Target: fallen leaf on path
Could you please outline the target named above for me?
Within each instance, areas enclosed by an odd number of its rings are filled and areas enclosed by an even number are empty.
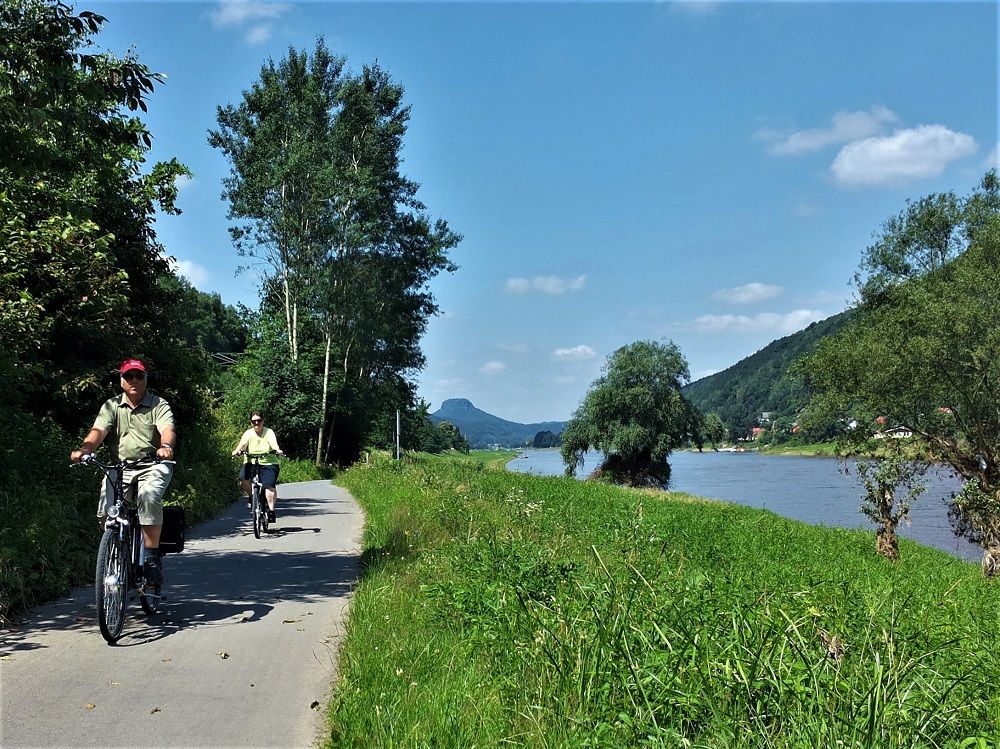
[[[114,686],[120,686],[121,684],[121,682],[115,681],[109,681],[109,685]]]
[[[169,662],[173,659],[170,657],[165,657],[161,659],[163,663],[164,662]]]
[[[297,628],[296,627],[297,631],[304,632],[305,630],[305,628]]]
[[[0,661],[6,661],[13,660],[12,656],[6,655],[2,655],[4,656],[0,656]]]
[[[296,623],[300,621],[299,619],[286,619],[281,623]]]
[[[161,712],[161,708],[157,707],[153,707],[150,711],[150,714]]]
[[[87,703],[86,705],[86,709],[89,710],[91,710],[95,709],[96,705],[92,703]]]
[[[310,709],[318,709],[319,705],[319,701],[313,701],[310,705]]]
[[[228,652],[224,651],[220,651],[216,654],[222,659],[228,659],[230,656]]]

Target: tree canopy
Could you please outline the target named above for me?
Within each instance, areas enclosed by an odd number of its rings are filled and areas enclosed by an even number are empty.
[[[870,436],[878,418],[887,425],[908,427],[933,458],[947,463],[968,482],[950,511],[957,531],[990,550],[1000,547],[1000,340],[1000,181],[992,170],[972,194],[961,199],[950,193],[929,196],[910,204],[886,224],[864,255],[856,281],[862,298],[855,319],[837,335],[822,342],[800,368],[814,396],[809,408],[812,418],[854,420],[860,427],[845,434],[846,441],[858,443]]]
[[[425,364],[418,342],[437,306],[427,284],[439,273],[456,269],[447,256],[461,239],[443,220],[430,218],[416,195],[419,185],[401,174],[401,152],[410,111],[403,103],[404,89],[376,64],[352,74],[319,38],[312,53],[291,49],[279,62],[268,61],[240,103],[218,108],[219,128],[209,134],[209,143],[223,151],[232,166],[224,194],[230,202],[231,233],[239,253],[258,263],[264,297],[261,314],[281,316],[288,356],[318,378],[318,404],[312,429],[316,461],[353,459],[364,443],[396,409],[413,410],[416,390],[409,378]],[[272,410],[281,403],[280,399],[265,405]]]
[[[670,469],[667,459],[672,450],[693,439],[700,440],[700,414],[681,393],[681,388],[690,378],[688,365],[677,346],[671,342],[639,341],[622,347],[608,357],[601,377],[593,383],[562,434],[561,451],[568,475],[574,475],[588,450],[600,450],[604,455],[604,460],[594,473],[617,483],[639,486],[663,486],[669,482]]]

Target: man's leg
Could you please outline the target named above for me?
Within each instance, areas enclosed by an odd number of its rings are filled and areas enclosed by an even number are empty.
[[[161,463],[142,469],[139,474],[137,503],[139,508],[139,517],[146,554],[145,576],[152,585],[162,585],[162,568],[159,550],[159,544],[163,520],[163,511],[162,500],[171,479],[173,465]]]

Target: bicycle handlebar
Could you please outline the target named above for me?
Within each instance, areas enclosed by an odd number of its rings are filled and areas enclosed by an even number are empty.
[[[153,456],[146,456],[133,461],[124,460],[120,460],[114,463],[105,463],[101,461],[92,453],[84,453],[80,458],[79,463],[71,463],[71,467],[75,465],[86,465],[91,464],[100,468],[105,471],[114,470],[119,470],[135,468],[144,465],[152,465],[160,463],[171,464],[176,464],[176,461],[172,460],[163,459]]]

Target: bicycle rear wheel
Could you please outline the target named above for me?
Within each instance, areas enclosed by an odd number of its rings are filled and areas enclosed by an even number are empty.
[[[103,637],[110,644],[114,644],[121,634],[124,622],[127,599],[128,573],[127,548],[117,528],[105,529],[99,548],[95,578],[96,605],[100,630]]]
[[[255,537],[259,539],[266,523],[266,516],[262,507],[262,503],[261,490],[259,485],[252,486],[252,505],[253,529]]]

